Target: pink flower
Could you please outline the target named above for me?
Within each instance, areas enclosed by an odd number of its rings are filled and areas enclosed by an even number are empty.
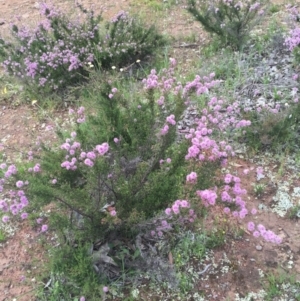
[[[36,164],[33,168],[33,170],[35,173],[40,172],[40,164]]]
[[[161,223],[163,227],[167,227],[168,226],[168,222],[165,220],[164,219]]]
[[[179,214],[179,206],[175,204],[173,206],[172,204],[172,209],[175,214]]]
[[[167,216],[168,215],[171,215],[172,210],[170,209],[172,208],[166,208],[165,212]]]
[[[244,169],[243,172],[246,176],[249,172],[249,169]]]
[[[186,176],[186,182],[195,183],[197,182],[197,173],[195,172],[191,172],[190,174]]]
[[[254,237],[258,238],[260,236],[260,232],[256,231],[254,231],[253,234]]]
[[[41,231],[42,232],[46,232],[48,229],[48,225],[44,224],[43,226],[42,224]]]
[[[8,222],[10,218],[8,218],[10,217],[5,215],[2,217],[2,221],[5,223]]]
[[[226,174],[225,179],[224,177],[224,181],[226,184],[230,184],[232,180],[232,175],[230,174]]]
[[[169,124],[174,125],[176,124],[175,117],[175,115],[171,114],[173,115],[168,116],[166,119],[166,120]]]
[[[96,154],[93,152],[88,152],[86,155],[87,158],[94,160],[96,159]]]
[[[158,99],[157,103],[160,107],[161,106],[164,104],[164,96],[162,96]]]
[[[110,211],[110,215],[114,217],[115,215],[116,217],[116,213],[117,214],[115,210],[111,210],[113,211]]]
[[[156,232],[153,230],[150,232],[151,236],[155,236]]]
[[[101,145],[97,145],[95,148],[100,155],[102,156],[106,153],[108,152],[109,148],[109,147],[108,143],[102,143]]]
[[[255,224],[253,222],[249,222],[247,226],[247,229],[252,232],[252,230],[253,232],[255,228]]]
[[[252,216],[253,215],[257,214],[257,211],[254,207],[251,211]]]
[[[85,301],[85,297],[83,296],[81,296],[79,301]]]
[[[20,188],[24,185],[23,181],[17,181],[16,184],[17,187]]]
[[[93,167],[94,163],[93,161],[92,161],[88,158],[84,160],[84,164],[90,167]]]
[[[29,215],[25,212],[24,211],[21,215],[22,220],[23,219],[26,219],[28,216]]]
[[[81,106],[78,110],[77,113],[78,115],[82,115],[84,113],[85,109],[85,108]]]
[[[169,165],[171,163],[171,159],[169,158],[167,158],[166,161]]]
[[[167,134],[169,130],[169,126],[168,125],[164,125],[163,129],[162,127],[160,134],[161,132],[161,135],[166,135]]]
[[[106,293],[109,291],[109,288],[106,286],[103,287],[103,292]]]
[[[192,209],[189,210],[189,215],[192,216],[194,215],[194,210]]]
[[[189,202],[185,200],[182,200],[180,204],[182,208],[189,208],[190,206]]]
[[[115,143],[118,143],[119,141],[119,139],[117,138],[115,138],[113,139]]]
[[[257,229],[261,232],[265,232],[266,230],[264,226],[260,224],[257,226]]]
[[[4,163],[0,164],[0,169],[4,169],[8,166]]]
[[[230,208],[229,207],[225,207],[223,210],[225,214],[229,214],[230,212]]]

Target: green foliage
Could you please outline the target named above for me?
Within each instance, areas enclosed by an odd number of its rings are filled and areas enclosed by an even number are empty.
[[[179,269],[187,265],[190,260],[195,258],[200,259],[204,256],[206,249],[207,237],[203,234],[202,234],[187,232],[184,237],[183,236],[175,247],[173,252],[174,254],[174,262],[177,268]]]
[[[267,301],[275,300],[273,298],[281,296],[284,291],[286,293],[284,294],[292,297],[297,299],[295,300],[300,300],[299,282],[296,281],[294,275],[292,275],[280,272],[281,273],[268,274],[266,278],[266,282],[264,283],[263,284],[265,290],[267,294],[265,297]]]
[[[264,193],[266,186],[267,185],[261,184],[255,184],[253,188],[254,192],[257,197],[259,197]]]
[[[44,147],[41,159],[41,166],[42,174],[32,174],[29,190],[32,201],[32,209],[36,209],[53,201],[57,204],[57,212],[51,216],[53,227],[70,228],[77,239],[88,241],[106,237],[112,231],[134,230],[134,225],[146,218],[152,217],[158,212],[164,209],[177,198],[182,185],[185,180],[185,162],[184,158],[187,151],[187,143],[175,143],[175,127],[170,127],[169,133],[163,136],[159,134],[168,113],[153,105],[155,95],[150,90],[143,95],[126,92],[129,84],[126,79],[118,79],[114,82],[112,78],[100,80],[97,76],[97,80],[82,91],[82,101],[90,104],[92,111],[86,122],[77,126],[75,140],[81,144],[81,151],[88,152],[94,150],[95,146],[107,141],[110,146],[109,156],[99,157],[92,168],[80,162],[77,170],[68,170],[60,166],[65,161],[66,151]],[[170,96],[168,109],[175,113],[176,118],[180,115],[183,109],[180,96],[174,99]],[[111,217],[108,211],[104,209],[107,204],[112,204],[118,213],[116,218]],[[161,167],[159,161],[168,157],[172,158],[172,162]],[[63,222],[66,212],[72,212],[73,216],[67,224]],[[108,97],[115,85],[119,87],[112,97]],[[51,184],[51,179],[57,179],[57,184]],[[114,142],[114,138],[118,138],[118,143]],[[64,137],[63,133],[59,134]]]
[[[300,217],[300,205],[296,205],[289,209],[288,213],[288,217],[292,219],[299,219]]]
[[[250,112],[246,114],[246,118],[250,119],[252,124],[249,128],[245,129],[245,134],[243,138],[251,148],[256,151],[263,150],[267,148],[276,151],[283,151],[287,150],[294,151],[298,149],[299,142],[299,133],[300,119],[299,121],[300,108],[300,104],[294,104],[289,107],[276,114],[266,111],[260,113],[254,112]]]
[[[206,243],[206,247],[209,249],[211,249],[219,247],[223,245],[224,245],[225,241],[225,233],[224,229],[216,229],[216,230],[211,232],[208,236],[207,242]]]
[[[194,0],[189,0],[187,10],[193,15],[197,21],[201,23],[206,31],[219,36],[223,44],[228,45],[235,49],[240,50],[247,40],[250,31],[258,22],[261,18],[259,11],[261,8],[260,4],[255,0],[243,1],[232,1],[220,0],[208,1],[202,0],[198,1]]]
[[[5,242],[7,238],[5,233],[1,228],[0,231],[0,243],[1,243]]]
[[[99,284],[99,278],[93,269],[91,257],[89,254],[89,245],[80,245],[76,248],[65,245],[65,246],[53,249],[50,263],[51,275],[46,275],[45,279],[43,279],[46,285],[44,289],[38,293],[39,300],[55,301],[60,300],[73,301],[75,297],[84,295],[87,300],[96,300],[97,298],[101,298],[102,292],[101,286]]]

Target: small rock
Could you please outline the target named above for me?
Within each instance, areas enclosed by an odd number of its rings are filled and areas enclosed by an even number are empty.
[[[256,248],[256,250],[261,251],[262,250],[262,246],[261,245],[257,245]]]

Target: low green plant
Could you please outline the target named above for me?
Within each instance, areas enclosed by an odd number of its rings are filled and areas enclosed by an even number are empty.
[[[297,206],[293,206],[290,210],[289,208],[288,214],[288,217],[292,219],[299,219],[300,217],[300,205],[295,205]]]
[[[270,6],[269,10],[271,14],[274,14],[280,11],[280,5],[272,3]]]
[[[296,300],[300,300],[300,291],[299,282],[296,281],[294,275],[288,274],[281,272],[277,272],[279,273],[273,274],[271,273],[267,274],[266,278],[263,284],[265,292],[266,290],[267,295],[265,296],[265,300],[269,301],[274,300],[275,297],[280,297],[283,293],[286,295],[296,298]]]
[[[196,258],[199,260],[204,256],[206,249],[206,244],[208,240],[208,239],[205,235],[201,233],[201,234],[189,232],[187,232],[184,237],[180,238],[179,242],[176,245],[173,251],[174,261],[175,266],[179,269],[187,265],[187,264],[192,258]]]
[[[257,151],[260,150],[269,149],[275,151],[296,151],[299,143],[299,128],[300,124],[299,121],[300,105],[298,103],[289,105],[285,108],[280,109],[280,112],[274,113],[269,110],[263,110],[259,113],[254,111],[246,113],[247,118],[251,120],[251,126],[245,130],[245,134],[242,139],[253,149]]]
[[[101,286],[99,284],[99,279],[97,275],[94,271],[89,251],[90,245],[86,244],[87,245],[79,245],[75,248],[72,246],[63,245],[65,246],[52,249],[51,252],[50,263],[48,263],[51,274],[46,274],[42,280],[45,284],[42,290],[38,293],[37,297],[41,300],[47,300],[51,301],[60,300],[72,300],[76,297],[83,295],[88,299],[93,300],[102,296]],[[105,278],[101,281],[105,282]]]
[[[5,242],[7,238],[6,235],[6,234],[1,228],[0,231],[0,243]]]
[[[187,10],[194,16],[196,20],[202,24],[205,30],[220,37],[223,44],[232,46],[235,49],[240,50],[247,40],[250,31],[260,20],[263,14],[262,7],[267,1],[259,2],[255,0],[242,1],[230,1],[222,0],[206,1],[202,0],[197,2],[196,0],[189,0]]]
[[[256,196],[259,197],[264,193],[266,186],[265,184],[259,183],[261,184],[256,184],[253,186],[253,190]]]

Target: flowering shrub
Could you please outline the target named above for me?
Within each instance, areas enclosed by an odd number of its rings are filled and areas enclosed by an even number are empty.
[[[221,39],[223,43],[228,44],[237,49],[241,49],[248,36],[249,32],[260,19],[264,12],[262,6],[266,1],[246,0],[241,1],[231,0],[217,0],[209,1],[201,0],[196,2],[196,0],[189,0],[188,5],[188,10],[203,26],[206,31],[218,35]]]
[[[95,16],[93,11],[88,12],[79,5],[76,6],[84,13],[85,18],[83,22],[72,19],[58,10],[43,3],[41,7],[41,14],[44,18],[34,30],[24,27],[19,28],[12,24],[12,32],[15,39],[14,44],[5,43],[5,47],[1,48],[6,54],[3,65],[8,73],[18,77],[27,84],[36,86],[43,90],[58,90],[72,84],[84,81],[89,74],[88,69],[94,67],[98,69],[124,65],[134,62],[137,57],[141,59],[165,43],[153,26],[148,28],[135,18],[130,17],[127,13],[121,12],[103,27],[100,23],[102,20],[101,15]]]
[[[214,86],[213,76],[205,79],[198,78],[194,82],[183,85],[175,80],[174,74],[175,60],[171,60],[170,68],[164,70],[159,74],[154,70],[143,80],[144,95],[131,102],[126,97],[133,97],[125,93],[127,82],[112,78],[100,79],[95,72],[96,80],[90,84],[95,88],[89,90],[94,99],[92,115],[87,115],[88,109],[81,107],[76,111],[70,109],[70,115],[77,124],[76,130],[67,136],[61,134],[65,139],[58,148],[51,149],[44,147],[38,162],[36,163],[32,151],[25,176],[29,183],[26,187],[26,194],[31,201],[30,208],[34,210],[53,201],[73,213],[69,225],[80,237],[91,240],[107,235],[112,224],[116,227],[132,227],[145,219],[153,217],[158,211],[163,210],[178,197],[185,178],[185,155],[187,151],[187,142],[176,143],[176,122],[188,103],[188,98],[194,91],[199,95],[204,93]],[[19,174],[15,184],[17,188],[25,191],[24,182]],[[62,215],[58,212],[52,215],[56,222],[65,220],[65,210]],[[13,167],[8,167],[6,173],[17,176],[16,171]],[[181,201],[181,208],[189,207],[189,201]],[[185,220],[192,220],[195,215],[189,215]],[[44,225],[40,231],[45,232],[48,228]],[[202,184],[199,188],[206,188]]]
[[[289,50],[293,52],[296,62],[299,63],[300,61],[300,52],[299,48],[300,42],[300,29],[298,26],[290,31],[290,36],[286,38],[285,43]]]

